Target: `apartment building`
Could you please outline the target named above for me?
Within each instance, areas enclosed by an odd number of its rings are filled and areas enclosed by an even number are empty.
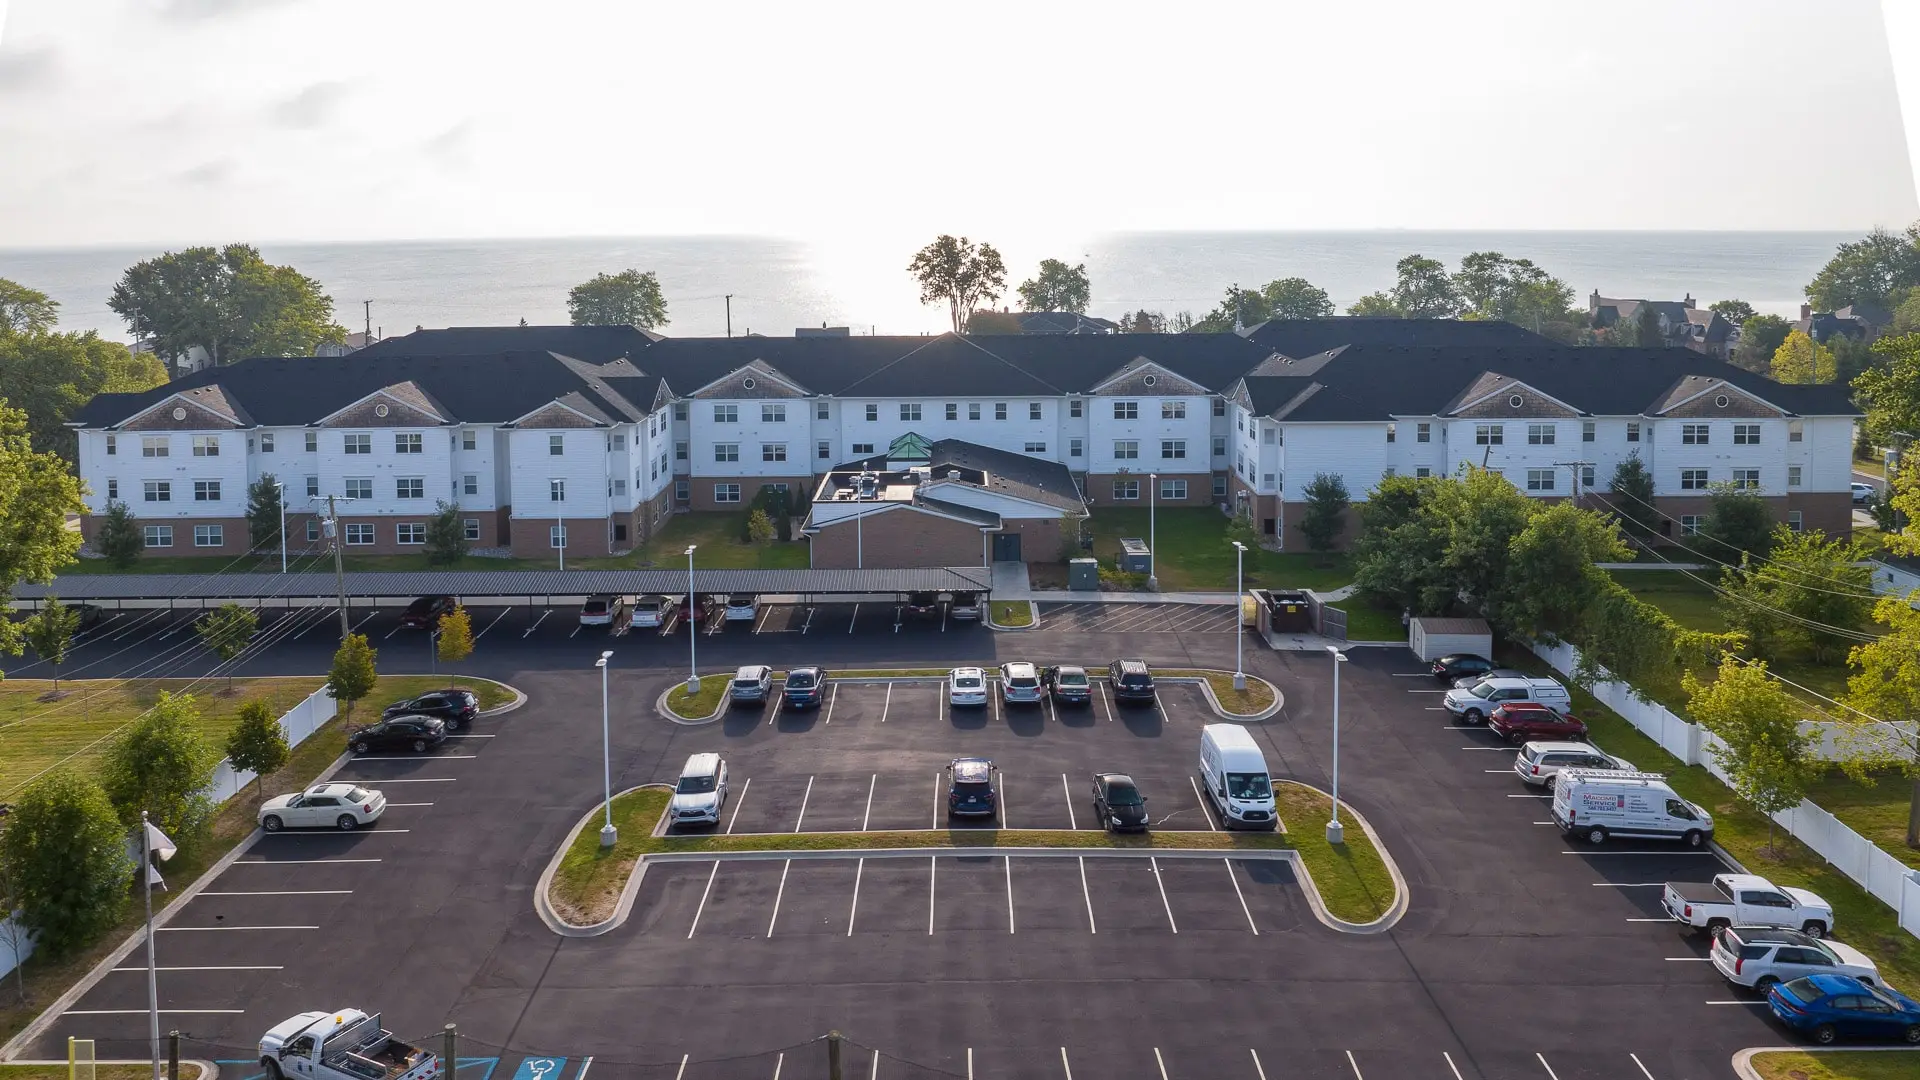
[[[1540,499],[1604,492],[1618,462],[1635,453],[1654,473],[1657,504],[1677,536],[1697,523],[1709,484],[1729,481],[1759,489],[1789,525],[1848,531],[1852,407],[1843,386],[1784,386],[1687,349],[1567,348],[1503,323],[1333,318],[1265,323],[1241,335],[1056,335],[671,339],[624,327],[449,328],[391,338],[342,358],[255,359],[199,372],[151,392],[96,397],[76,418],[91,530],[109,500],[125,502],[144,523],[151,551],[235,554],[244,548],[246,485],[269,473],[285,485],[293,537],[317,536],[316,499],[338,496],[347,546],[383,553],[413,549],[436,502],[458,502],[475,544],[527,554],[621,552],[646,539],[674,510],[729,511],[776,484],[804,505],[833,471],[883,458],[903,438],[999,461],[980,468],[989,489],[1015,458],[1057,466],[1081,506],[1245,506],[1277,546],[1296,547],[1303,488],[1319,472],[1341,475],[1357,501],[1389,474],[1440,475],[1468,464],[1496,469]],[[1027,542],[1020,557],[1051,559],[1058,548]],[[985,539],[981,560],[1012,549]]]

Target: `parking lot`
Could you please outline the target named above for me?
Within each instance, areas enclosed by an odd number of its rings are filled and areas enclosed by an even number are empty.
[[[1040,623],[1050,629],[1064,632],[1113,634],[1130,633],[1212,633],[1231,634],[1235,628],[1235,612],[1232,604],[1140,603],[1050,603],[1040,605]]]

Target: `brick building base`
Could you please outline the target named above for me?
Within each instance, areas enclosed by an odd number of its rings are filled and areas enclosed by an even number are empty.
[[[810,566],[825,569],[985,566],[991,540],[978,525],[902,507],[884,513],[868,514],[858,522],[850,521],[830,525],[810,536]]]
[[[1145,507],[1150,501],[1149,487],[1155,490],[1154,500],[1160,506],[1205,506],[1214,504],[1211,472],[1181,473],[1162,471],[1157,474],[1159,480],[1184,480],[1187,484],[1187,496],[1184,500],[1157,499],[1158,481],[1150,480],[1146,472],[1134,472],[1123,474],[1088,474],[1083,480],[1085,496],[1096,506]],[[1140,482],[1140,494],[1138,500],[1123,500],[1113,498],[1113,484],[1115,480]]]
[[[550,529],[559,522],[552,518],[512,518],[510,523],[508,547],[514,557],[532,559],[554,559],[557,565],[559,551],[551,545]],[[613,554],[617,545],[610,540],[611,531],[609,518],[565,518],[567,530],[566,555],[570,557],[599,557]]]

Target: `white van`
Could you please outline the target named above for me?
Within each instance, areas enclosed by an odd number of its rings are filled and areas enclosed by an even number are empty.
[[[1203,726],[1200,754],[1199,770],[1203,786],[1226,828],[1274,830],[1278,821],[1269,773],[1262,752],[1246,729],[1230,722]]]
[[[1678,839],[1690,847],[1701,847],[1713,836],[1713,820],[1706,811],[1679,796],[1660,774],[1566,769],[1557,774],[1552,807],[1553,819],[1567,837],[1584,837],[1593,844],[1605,843],[1609,836]]]

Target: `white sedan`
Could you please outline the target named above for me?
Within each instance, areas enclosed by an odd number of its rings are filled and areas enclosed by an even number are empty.
[[[953,706],[984,706],[988,702],[985,671],[978,667],[953,668],[949,678],[948,689],[949,704]]]
[[[282,795],[266,801],[259,810],[258,819],[261,828],[269,833],[296,827],[321,827],[349,831],[372,824],[382,815],[387,805],[387,799],[381,792],[348,783],[329,783],[315,786],[304,792]]]

